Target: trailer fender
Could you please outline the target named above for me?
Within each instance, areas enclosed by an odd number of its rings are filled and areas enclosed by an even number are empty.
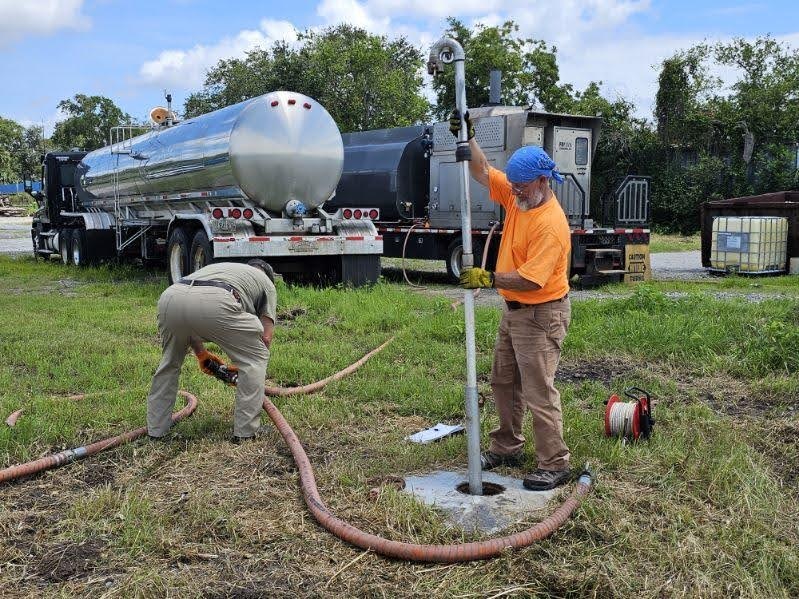
[[[61,212],[60,216],[64,218],[78,219],[82,219],[86,230],[109,230],[115,228],[116,224],[115,218],[112,214],[98,211],[99,212]]]
[[[167,228],[166,237],[168,239],[172,232],[177,227],[202,228],[210,240],[213,236],[208,219],[204,215],[192,214],[178,214],[173,216]]]

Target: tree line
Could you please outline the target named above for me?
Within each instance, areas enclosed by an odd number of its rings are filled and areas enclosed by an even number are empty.
[[[698,206],[706,200],[797,188],[797,143],[799,139],[799,52],[768,36],[695,46],[670,56],[660,66],[653,118],[639,118],[634,103],[620,96],[607,97],[602,91],[602,81],[592,81],[582,90],[560,81],[557,48],[541,40],[522,37],[513,20],[497,26],[468,26],[450,17],[448,33],[462,44],[466,53],[467,104],[474,107],[488,103],[490,69],[502,70],[502,103],[554,112],[602,116],[602,129],[592,167],[592,214],[599,220],[604,202],[626,174],[651,175],[651,219],[659,230],[688,233],[699,229]],[[315,98],[329,111],[343,132],[403,126],[443,119],[454,105],[454,76],[452,68],[431,83],[435,101],[428,100],[422,77],[428,50],[416,48],[403,37],[389,38],[344,24],[322,30],[300,33],[296,45],[281,41],[248,52],[243,58],[221,60],[207,72],[204,87],[186,97],[182,118],[194,117],[277,89],[289,89]],[[43,140],[40,127],[25,128],[7,119],[0,119],[0,180],[17,180],[38,170],[33,165],[41,147],[90,150],[106,145],[109,127],[131,122],[131,118],[106,97],[79,94],[58,104],[65,118],[57,124],[50,140]]]

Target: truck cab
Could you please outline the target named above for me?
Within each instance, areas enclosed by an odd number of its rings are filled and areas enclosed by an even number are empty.
[[[54,254],[61,253],[64,259],[71,248],[64,244],[63,230],[72,224],[73,218],[64,214],[74,212],[79,208],[75,187],[75,171],[86,152],[51,152],[43,155],[41,177],[43,190],[32,193],[39,206],[33,218],[31,233],[34,253],[38,257],[44,257]]]

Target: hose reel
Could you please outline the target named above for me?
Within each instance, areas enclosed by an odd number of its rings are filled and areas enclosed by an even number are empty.
[[[620,437],[626,440],[637,440],[641,438],[648,439],[651,435],[655,421],[652,416],[652,410],[649,392],[637,387],[629,387],[624,391],[624,395],[633,400],[629,402],[623,402],[618,395],[614,394],[607,400],[604,420],[606,437]]]

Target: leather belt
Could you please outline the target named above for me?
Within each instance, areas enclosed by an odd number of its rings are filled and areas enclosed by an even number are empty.
[[[532,304],[522,303],[517,301],[505,300],[506,305],[509,310],[515,310],[527,308],[531,308],[537,306],[544,305],[550,303],[559,302],[564,300],[568,298],[568,293],[561,298],[540,303],[536,304]]]
[[[235,287],[223,282],[210,280],[194,280],[186,278],[181,278],[178,283],[190,286],[209,286],[221,288],[231,292],[237,301],[241,302],[239,293]]]

